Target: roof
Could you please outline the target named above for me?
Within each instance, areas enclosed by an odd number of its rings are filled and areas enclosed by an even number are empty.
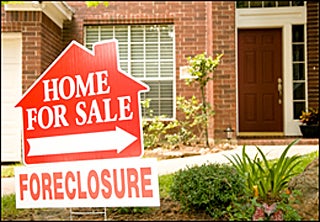
[[[45,14],[55,23],[61,28],[63,28],[63,22],[66,20],[72,20],[72,17],[75,11],[66,2],[62,1],[25,1],[18,4],[10,3],[12,4],[5,4],[5,11],[41,11]]]

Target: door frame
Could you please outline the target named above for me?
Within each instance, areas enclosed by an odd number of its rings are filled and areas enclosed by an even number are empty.
[[[267,8],[241,9],[236,9],[236,16],[235,20],[236,26],[235,30],[236,60],[238,62],[238,29],[259,28],[282,28],[282,50],[283,54],[282,57],[283,77],[282,75],[283,83],[283,131],[282,135],[287,136],[300,136],[301,134],[299,127],[299,120],[295,120],[293,116],[293,107],[292,103],[293,99],[292,62],[292,42],[291,37],[292,29],[292,25],[297,24],[305,24],[305,37],[306,35],[306,6],[302,6],[300,7]],[[236,110],[239,110],[238,83],[238,65],[236,62],[236,91],[237,95]],[[237,111],[237,127],[236,132],[239,137],[239,114]],[[306,103],[308,100],[307,83],[305,88],[306,92]],[[307,65],[305,66],[306,80],[307,82]],[[305,46],[305,57],[307,57],[306,48]],[[305,58],[306,64],[307,64],[307,58]]]

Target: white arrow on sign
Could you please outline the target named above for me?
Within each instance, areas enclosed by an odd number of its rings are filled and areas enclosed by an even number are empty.
[[[135,136],[118,127],[113,131],[100,132],[92,133],[87,133],[70,135],[62,136],[56,136],[39,138],[27,139],[30,146],[30,150],[27,156],[37,156],[57,154],[62,154],[84,152],[104,151],[111,150],[117,150],[117,153],[119,153],[132,143],[138,139]]]

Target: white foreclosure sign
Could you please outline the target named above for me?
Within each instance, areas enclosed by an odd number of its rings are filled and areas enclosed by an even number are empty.
[[[56,164],[52,163],[35,165],[26,167],[15,167],[15,174],[16,202],[16,208],[35,208],[39,207],[48,208],[79,207],[117,207],[121,206],[125,207],[136,206],[160,206],[157,165],[157,160],[153,158],[142,159],[138,158],[125,158],[123,159],[95,160],[67,162]]]

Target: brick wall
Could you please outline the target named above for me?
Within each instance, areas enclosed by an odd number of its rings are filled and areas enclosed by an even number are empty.
[[[13,11],[5,12],[3,7],[1,7],[2,19],[1,32],[21,32],[22,34],[22,88],[23,94],[38,77],[53,61],[59,54],[63,48],[61,42],[61,29],[57,26],[44,14],[42,12],[30,11],[25,12],[21,11]]]
[[[65,47],[62,44],[62,30],[45,15],[42,16],[41,37],[41,67],[43,72],[53,61],[61,52]]]
[[[307,57],[308,65],[308,97],[309,107],[319,107],[319,2],[309,1],[307,3],[307,51],[308,59]]]
[[[101,5],[97,7],[87,8],[84,2],[68,2],[68,4],[76,10],[73,23],[67,26],[72,30],[72,34],[67,30],[64,31],[65,43],[66,46],[72,39],[82,43],[84,38],[83,25],[101,24],[142,24],[167,23],[175,25],[176,59],[176,81],[177,95],[191,96],[195,93],[195,89],[185,87],[184,80],[179,80],[179,70],[180,66],[187,65],[187,57],[206,51],[206,35],[207,31],[206,22],[206,4],[203,2],[173,2],[151,2],[147,1],[137,2],[127,2],[123,1],[119,2],[109,2],[108,8]],[[200,96],[198,88],[196,89],[196,94]]]
[[[231,124],[234,129],[236,124],[235,111],[236,104],[235,97],[235,49],[234,2],[179,1],[154,2],[148,1],[136,2],[128,1],[130,2],[122,1],[118,2],[110,1],[108,8],[102,5],[88,8],[84,2],[68,2],[69,5],[76,10],[73,22],[65,22],[65,27],[63,33],[65,47],[71,40],[75,40],[83,44],[84,38],[83,25],[106,24],[142,24],[167,23],[174,24],[175,29],[176,57],[176,96],[184,96],[187,98],[193,95],[200,99],[200,92],[199,87],[190,87],[186,85],[184,80],[180,80],[179,76],[180,66],[187,65],[187,58],[194,55],[205,52],[212,56],[221,52],[225,53],[223,60],[216,73],[217,78],[213,84],[208,88],[207,95],[216,110],[217,116],[220,120],[213,123],[213,119],[210,123],[210,137],[215,135],[225,137],[221,133],[226,126]]]
[[[225,138],[225,132],[222,132],[230,125],[235,131],[236,127],[236,79],[235,38],[235,2],[229,1],[217,1],[212,4],[212,16],[213,38],[213,53],[223,53],[224,55],[218,68],[215,74],[216,78],[213,82],[213,102],[216,113],[214,118],[213,131],[214,138]]]

